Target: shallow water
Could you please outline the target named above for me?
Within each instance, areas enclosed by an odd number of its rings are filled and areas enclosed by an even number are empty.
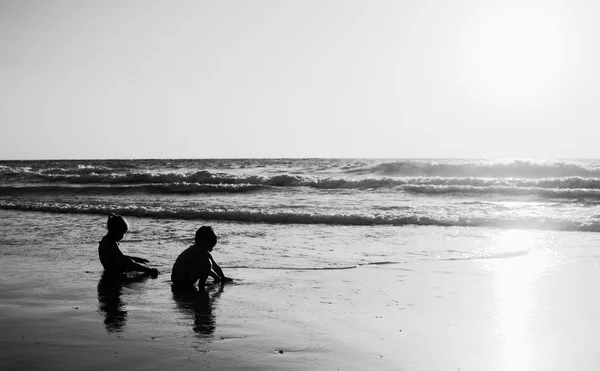
[[[317,269],[350,268],[362,265],[370,265],[413,262],[422,260],[503,259],[542,253],[553,256],[556,260],[597,261],[600,257],[600,237],[597,233],[527,230],[513,230],[477,227],[393,226],[347,226],[325,225],[278,225],[259,223],[207,222],[129,217],[130,230],[120,243],[121,250],[130,255],[145,257],[163,273],[169,273],[173,262],[179,253],[192,244],[195,231],[200,225],[211,224],[220,239],[212,255],[225,268],[256,269]],[[38,264],[42,265],[39,274],[43,274],[44,265],[51,264],[54,269],[82,272],[96,272],[101,270],[97,255],[98,242],[106,232],[104,216],[80,215],[0,210],[3,233],[0,237],[2,259],[0,264],[14,268],[13,264],[23,265],[27,270]]]
[[[0,341],[10,352],[0,358],[6,369],[79,369],[93,365],[112,367],[126,362],[131,369],[199,368],[224,369],[366,369],[431,369],[510,370],[548,369],[552,364],[583,371],[593,362],[596,336],[585,335],[598,326],[595,315],[600,303],[589,296],[599,282],[600,236],[596,233],[451,226],[371,226],[278,224],[129,217],[130,231],[119,245],[126,254],[145,257],[163,273],[156,279],[133,276],[117,283],[104,280],[97,254],[98,242],[105,232],[103,215],[0,210],[0,271],[0,318],[7,320]],[[213,255],[235,282],[224,287],[210,286],[206,297],[196,291],[177,293],[171,290],[169,273],[176,256],[191,243],[195,231],[200,224],[211,224],[220,239]]]

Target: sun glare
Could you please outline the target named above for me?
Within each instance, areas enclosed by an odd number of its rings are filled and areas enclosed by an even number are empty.
[[[535,287],[540,274],[547,263],[543,255],[535,250],[536,242],[536,236],[535,232],[514,230],[504,233],[494,246],[498,252],[522,251],[527,253],[522,256],[506,259],[488,260],[488,267],[494,276],[494,285],[496,301],[496,318],[498,329],[504,338],[504,351],[501,370],[526,371],[531,369],[532,357],[535,353],[532,342],[531,323],[537,309],[537,303],[534,297]]]
[[[501,104],[506,103],[527,105],[547,100],[549,94],[556,90],[567,73],[566,69],[568,29],[565,18],[555,9],[549,9],[541,4],[536,7],[513,6],[482,13],[478,20],[469,27],[465,38],[471,41],[467,43],[466,54],[465,72],[469,77],[473,95],[489,99]]]

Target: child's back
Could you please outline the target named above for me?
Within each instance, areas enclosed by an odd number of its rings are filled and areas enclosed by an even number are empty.
[[[224,274],[222,270],[212,257],[210,253],[213,249],[217,242],[217,238],[210,226],[203,226],[198,229],[195,236],[195,244],[189,247],[180,254],[174,263],[171,275],[171,280],[175,286],[193,286],[197,281],[199,288],[203,289],[209,275],[216,280],[224,282],[231,281]]]
[[[192,245],[185,250],[179,255],[174,264],[171,275],[171,279],[174,284],[178,286],[192,286],[199,280],[199,287],[202,287],[205,283],[211,271],[212,267],[211,261],[209,257],[210,255],[207,251],[196,245]]]

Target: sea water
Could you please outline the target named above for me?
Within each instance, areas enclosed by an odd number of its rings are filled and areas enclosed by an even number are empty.
[[[129,220],[130,230],[120,245],[127,254],[144,256],[163,272],[169,272],[176,255],[192,243],[195,230],[202,225],[212,225],[220,239],[214,255],[224,268],[249,269],[335,269],[377,264],[403,263],[418,260],[489,259],[517,257],[541,250],[550,251],[570,259],[596,259],[600,228],[600,161],[584,160],[557,161],[541,160],[392,160],[365,159],[234,159],[164,160],[106,160],[0,161],[0,217],[2,224],[0,243],[3,264],[25,264],[23,257],[33,257],[69,268],[73,264],[94,271],[101,269],[96,257],[97,243],[105,233],[106,216],[113,211]]]
[[[282,362],[296,361],[340,366],[335,354],[342,348],[357,356],[348,362],[376,360],[390,362],[389,370],[412,360],[415,369],[434,369],[435,363],[475,369],[547,369],[551,366],[583,370],[595,357],[593,332],[598,305],[591,294],[598,283],[597,267],[600,260],[600,161],[468,160],[242,159],[238,160],[144,160],[0,161],[0,310],[10,328],[1,340],[28,353],[24,345],[53,344],[52,358],[68,359],[74,344],[93,344],[90,361],[101,359],[106,348],[112,353],[143,354],[145,348],[168,363],[191,359],[218,366],[222,360],[253,358],[264,369],[284,369],[272,362],[285,349]],[[225,289],[210,284],[211,304],[202,305],[172,293],[169,273],[177,255],[193,243],[194,233],[200,225],[212,225],[219,239],[212,256],[235,281]],[[125,254],[147,258],[161,273],[156,280],[134,276],[116,285],[105,281],[97,253],[110,211],[124,215],[131,227],[119,245]],[[358,348],[347,348],[346,338],[357,340]],[[414,327],[406,321],[422,321]]]

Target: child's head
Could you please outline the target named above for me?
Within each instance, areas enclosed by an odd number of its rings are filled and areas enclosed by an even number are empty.
[[[206,248],[208,251],[212,251],[213,247],[217,244],[217,237],[213,230],[211,226],[202,226],[196,231],[195,238],[195,244],[200,247]]]
[[[128,228],[128,224],[123,217],[112,212],[108,217],[107,224],[107,228],[109,233],[122,236],[127,232]]]

